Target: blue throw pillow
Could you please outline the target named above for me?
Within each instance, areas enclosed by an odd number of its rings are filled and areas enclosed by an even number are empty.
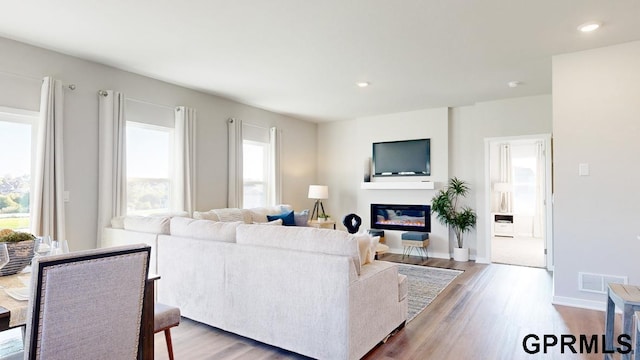
[[[296,226],[295,222],[294,213],[293,211],[289,211],[278,215],[267,215],[267,220],[270,221],[276,220],[278,219],[282,219],[284,227],[285,226]]]

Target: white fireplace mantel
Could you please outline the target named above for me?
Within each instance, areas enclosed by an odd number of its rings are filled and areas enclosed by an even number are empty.
[[[388,182],[361,182],[361,189],[370,190],[431,190],[435,189],[435,184],[431,181],[407,182]]]

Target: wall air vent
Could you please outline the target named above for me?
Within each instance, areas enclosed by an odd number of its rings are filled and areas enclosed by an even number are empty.
[[[606,294],[608,284],[613,283],[628,284],[628,277],[624,276],[607,275],[587,273],[579,272],[579,291],[592,292],[597,293]]]

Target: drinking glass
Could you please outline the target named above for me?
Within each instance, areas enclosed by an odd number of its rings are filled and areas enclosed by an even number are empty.
[[[53,242],[52,240],[51,253],[53,255],[64,254],[69,252],[68,244],[67,240],[54,240]]]
[[[52,243],[50,235],[46,235],[41,237],[37,246],[36,252],[40,255],[45,255],[49,254],[52,248]]]

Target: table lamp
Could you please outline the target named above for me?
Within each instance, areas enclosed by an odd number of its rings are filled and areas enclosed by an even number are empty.
[[[313,220],[315,215],[315,220],[317,220],[321,209],[324,218],[325,212],[321,200],[328,199],[328,186],[324,185],[309,185],[308,198],[311,199],[316,199],[315,203],[310,219]]]

